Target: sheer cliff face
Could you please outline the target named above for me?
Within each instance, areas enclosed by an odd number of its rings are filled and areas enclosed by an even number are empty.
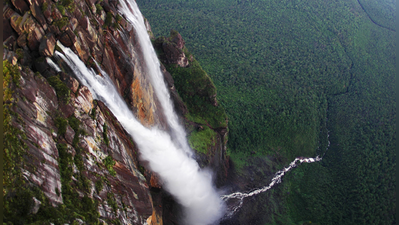
[[[4,170],[5,220],[18,225],[37,221],[59,223],[85,222],[91,224],[101,221],[109,223],[136,224],[162,224],[162,197],[155,193],[162,192],[162,183],[155,174],[145,168],[145,162],[139,162],[139,151],[130,137],[103,103],[94,100],[88,88],[80,84],[68,67],[59,59],[54,56],[57,41],[70,48],[90,67],[99,72],[96,63],[109,75],[119,91],[140,121],[146,126],[156,125],[168,130],[159,102],[154,93],[154,89],[143,71],[141,50],[137,43],[134,28],[117,13],[118,1],[104,0],[99,1],[63,0],[59,1],[43,0],[14,0],[5,3],[3,13],[4,39],[3,70],[4,76],[3,89],[5,138],[4,143],[5,166]],[[225,167],[225,144],[226,127],[219,128],[218,136],[206,147],[211,150],[200,158],[208,165],[217,169]],[[172,76],[163,68],[165,79],[171,91],[176,110],[180,113],[182,121],[186,121],[188,130],[199,124],[188,121],[184,116],[189,111],[176,90]],[[178,56],[178,66],[187,67],[189,63],[187,59]],[[53,61],[58,63],[59,71],[50,65]],[[155,191],[152,198],[150,189]],[[219,180],[224,175],[218,175]]]

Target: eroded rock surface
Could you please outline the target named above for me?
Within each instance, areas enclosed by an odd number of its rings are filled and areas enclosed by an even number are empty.
[[[147,127],[156,126],[162,129],[168,129],[161,107],[142,62],[143,58],[133,26],[118,14],[118,2],[107,0],[102,1],[64,0],[13,0],[3,5],[3,44],[5,48],[2,58],[17,68],[19,79],[14,80],[4,89],[12,94],[8,103],[11,110],[7,115],[11,117],[10,126],[21,132],[16,134],[23,144],[19,146],[23,160],[18,163],[24,185],[17,187],[7,184],[6,202],[14,198],[23,198],[26,208],[14,208],[18,206],[10,203],[5,213],[5,220],[18,224],[25,224],[34,222],[72,224],[91,224],[95,221],[111,224],[119,222],[123,224],[164,224],[164,213],[173,220],[173,210],[169,210],[167,206],[175,204],[171,196],[164,192],[160,178],[148,169],[145,162],[139,162],[139,150],[132,139],[108,109],[102,102],[94,100],[91,91],[79,82],[71,69],[56,55],[58,41],[73,50],[85,64],[100,75],[100,69],[106,72],[139,121]],[[177,33],[163,47],[167,57],[160,60],[183,67],[189,66],[190,60],[184,55],[184,39]],[[210,148],[210,153],[203,157],[206,163],[220,169],[225,159],[225,133],[218,132],[219,136]],[[175,108],[184,122],[188,109],[175,88],[173,79],[162,64],[161,69],[173,100]],[[148,21],[146,21],[147,31],[152,34]],[[21,179],[15,175],[15,180]]]

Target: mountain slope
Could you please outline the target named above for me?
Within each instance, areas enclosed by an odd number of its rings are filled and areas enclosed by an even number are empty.
[[[244,1],[196,1],[138,0],[139,5],[152,25],[154,35],[163,35],[171,29],[177,29],[186,39],[186,44],[213,79],[220,97],[220,103],[224,106],[229,117],[229,139],[228,150],[243,184],[242,188],[254,189],[261,179],[285,165],[296,156],[312,156],[325,153],[327,145],[327,133],[329,129],[331,145],[322,163],[303,166],[293,171],[272,194],[255,200],[259,211],[254,210],[249,203],[242,213],[229,222],[235,224],[253,220],[255,224],[300,223],[308,221],[323,224],[391,224],[396,220],[392,209],[396,208],[394,170],[395,166],[396,118],[394,95],[395,53],[395,33],[392,29],[395,7],[392,1],[286,1],[264,1],[260,0]],[[277,168],[273,167],[274,162],[278,164]],[[278,201],[270,200],[277,197]]]
[[[138,120],[146,127],[157,127],[167,132],[169,128],[149,76],[142,61],[143,55],[133,26],[119,14],[117,1],[59,1],[41,0],[28,2],[18,0],[4,2],[3,21],[4,26],[3,82],[4,120],[5,134],[3,154],[5,158],[3,176],[4,222],[14,224],[48,223],[65,224],[168,224],[170,219],[180,220],[181,212],[164,206],[172,205],[181,210],[175,199],[163,189],[163,181],[149,169],[148,162],[141,160],[139,147],[103,102],[94,99],[93,93],[79,81],[73,70],[58,54],[62,54],[61,44],[70,48],[91,69],[100,75],[102,70],[107,73],[118,91]],[[226,136],[227,124],[223,123],[212,137],[199,135],[191,141],[194,146],[209,143],[200,149],[207,153],[199,159],[203,166],[218,168],[218,180],[224,180],[227,165],[225,150]],[[173,79],[167,71],[163,69],[163,75],[177,110],[181,109],[189,112],[177,92]],[[206,86],[201,90],[216,92],[215,88]],[[188,124],[187,128],[190,132],[197,124]],[[203,83],[213,83],[207,76]],[[180,114],[180,121],[189,121]],[[209,120],[214,120],[213,115],[207,115]],[[197,82],[197,86],[203,86],[201,82]],[[216,94],[211,98],[216,102]],[[225,113],[220,105],[218,109]],[[147,30],[151,32],[147,22]]]

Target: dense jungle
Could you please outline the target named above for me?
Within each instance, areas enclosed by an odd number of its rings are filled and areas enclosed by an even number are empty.
[[[297,156],[311,157],[324,154],[322,162],[301,165],[286,176],[281,183],[269,192],[250,199],[234,219],[223,224],[396,224],[395,174],[396,112],[395,93],[396,35],[395,20],[396,2],[392,0],[337,0],[333,1],[311,0],[300,1],[296,0],[137,0],[138,5],[150,24],[155,37],[168,36],[171,29],[177,30],[185,38],[186,46],[213,80],[217,90],[219,102],[225,109],[228,117],[228,154],[232,162],[231,179],[236,183],[244,182],[249,190],[269,183],[270,175],[285,166]],[[185,85],[171,68],[177,87]],[[178,92],[184,100],[185,94]]]

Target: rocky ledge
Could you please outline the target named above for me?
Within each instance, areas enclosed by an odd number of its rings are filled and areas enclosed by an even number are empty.
[[[68,224],[167,224],[176,220],[178,206],[170,195],[162,190],[162,181],[146,167],[146,163],[139,161],[139,151],[133,141],[106,106],[102,102],[94,100],[88,88],[80,84],[70,69],[55,56],[55,51],[61,51],[57,46],[58,41],[73,50],[87,66],[98,72],[97,63],[109,76],[138,119],[146,126],[156,126],[167,129],[164,116],[151,84],[141,64],[143,58],[134,29],[117,11],[118,1],[108,0],[12,0],[3,2],[3,67],[4,79],[3,88],[5,140],[4,145],[4,221],[16,224],[39,223]],[[175,106],[190,135],[190,145],[197,150],[199,165],[214,168],[217,172],[217,180],[223,181],[227,170],[226,146],[227,122],[224,112],[217,104],[215,87],[208,76],[204,76],[192,96],[200,96],[206,106],[221,115],[216,119],[211,115],[198,113],[189,100],[176,72],[167,73],[173,67],[188,69],[196,68],[197,61],[186,50],[182,37],[176,31],[164,46],[166,58],[160,56],[166,66],[161,66]],[[58,62],[59,70],[51,66],[53,62]],[[146,20],[148,31],[151,35],[150,26]]]

